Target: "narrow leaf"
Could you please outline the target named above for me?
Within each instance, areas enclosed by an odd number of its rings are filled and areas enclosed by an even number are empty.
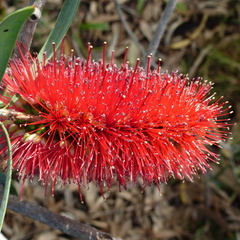
[[[33,6],[29,7],[23,8],[14,12],[8,16],[1,22],[0,23],[0,82],[5,71],[8,61],[10,57],[16,41],[21,28],[24,23],[31,15],[34,11],[34,7]]]
[[[8,134],[7,130],[2,122],[0,122],[0,126],[1,126],[6,137],[8,146],[8,166],[7,170],[6,179],[4,190],[3,197],[0,209],[0,232],[1,232],[4,220],[5,214],[6,212],[9,195],[10,190],[11,186],[12,167],[12,152],[10,139]]]
[[[47,52],[47,59],[51,58],[52,54],[52,42],[55,42],[56,46],[56,48],[58,48],[63,38],[66,34],[75,15],[77,10],[80,3],[80,0],[73,0],[75,1],[69,0],[65,0],[64,4],[59,14],[57,21],[47,40],[40,51],[38,55],[39,60],[42,61],[42,57],[44,52]]]
[[[0,171],[0,184],[4,186],[5,186],[7,176],[6,175],[6,174]],[[10,190],[10,194],[17,196],[19,196],[17,191],[14,185],[13,186],[13,182],[11,182]],[[1,237],[0,239],[1,240]]]

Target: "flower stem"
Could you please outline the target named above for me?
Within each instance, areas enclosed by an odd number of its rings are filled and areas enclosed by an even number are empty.
[[[14,110],[10,109],[0,109],[0,117],[7,118],[5,119],[13,121],[18,120],[23,120],[27,122],[33,122],[42,120],[44,119],[40,116],[31,114],[27,114],[22,112],[18,112]]]

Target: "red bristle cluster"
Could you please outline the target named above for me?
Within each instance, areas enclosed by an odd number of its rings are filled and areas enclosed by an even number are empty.
[[[209,161],[217,161],[218,155],[209,150],[206,145],[216,145],[227,137],[228,129],[227,119],[222,117],[229,114],[229,108],[219,101],[212,102],[213,95],[208,95],[213,85],[201,79],[189,80],[185,75],[174,72],[170,74],[161,72],[160,59],[157,70],[151,71],[151,56],[149,56],[146,70],[140,67],[138,58],[133,69],[127,63],[127,48],[125,53],[123,62],[120,68],[114,64],[114,52],[108,64],[106,58],[106,43],[104,43],[102,60],[96,62],[91,59],[92,46],[88,43],[88,55],[87,60],[74,57],[72,52],[68,60],[63,54],[63,46],[61,52],[61,56],[57,60],[55,48],[52,59],[47,62],[44,55],[42,64],[29,55],[10,61],[10,68],[3,78],[3,84],[9,97],[17,93],[20,97],[18,101],[11,105],[10,109],[40,117],[37,121],[22,123],[14,122],[6,123],[11,138],[13,150],[13,168],[18,170],[20,178],[24,180],[28,177],[32,179],[35,175],[39,175],[39,180],[47,186],[51,183],[53,195],[55,182],[60,179],[64,184],[71,182],[81,185],[86,185],[92,181],[99,185],[101,189],[106,185],[109,189],[116,181],[126,189],[128,182],[135,183],[139,177],[143,180],[143,187],[154,183],[158,184],[167,182],[169,177],[176,177],[180,179],[188,178],[192,180],[194,176],[199,170],[204,173],[209,166]],[[5,154],[7,149],[2,134],[0,154]],[[7,103],[8,99],[2,96],[1,100]]]

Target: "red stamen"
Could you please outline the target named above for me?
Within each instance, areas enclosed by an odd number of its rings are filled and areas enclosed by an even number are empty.
[[[124,54],[123,64],[126,64],[128,52],[128,47],[126,47]]]

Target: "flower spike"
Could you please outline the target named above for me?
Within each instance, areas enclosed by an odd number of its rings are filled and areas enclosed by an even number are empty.
[[[151,55],[148,59],[147,70],[139,67],[139,58],[132,69],[127,62],[128,47],[124,54],[124,61],[119,69],[114,62],[114,51],[108,64],[106,58],[106,42],[103,47],[102,60],[96,62],[91,60],[92,47],[89,42],[87,60],[74,57],[73,50],[69,58],[63,55],[63,45],[61,49],[61,57],[57,59],[55,47],[53,43],[53,57],[47,62],[45,54],[42,63],[28,53],[25,57],[22,53],[21,59],[14,58],[10,62],[10,66],[3,78],[2,89],[6,92],[0,98],[7,106],[13,95],[18,94],[19,99],[10,106],[3,120],[9,132],[12,141],[13,161],[13,168],[19,170],[19,178],[23,180],[23,186],[26,178],[32,179],[36,174],[47,190],[49,184],[53,195],[55,183],[59,181],[65,184],[72,182],[79,185],[79,193],[82,201],[81,186],[88,186],[88,182],[95,182],[100,188],[103,195],[105,185],[108,189],[117,182],[120,187],[127,188],[128,184],[135,184],[138,178],[142,178],[143,188],[154,183],[159,187],[160,183],[165,183],[172,177],[181,179],[188,178],[193,181],[193,176],[210,168],[209,161],[218,161],[218,155],[210,150],[207,145],[219,145],[219,141],[225,140],[229,131],[228,117],[230,110],[226,102],[222,102],[222,97],[213,103],[214,94],[209,96],[212,84],[199,78],[191,80],[186,76],[175,72],[171,74],[167,72],[161,74],[161,59],[156,70],[150,70]],[[0,132],[0,154],[6,157],[7,145],[3,136]],[[23,114],[25,118],[19,119]]]

